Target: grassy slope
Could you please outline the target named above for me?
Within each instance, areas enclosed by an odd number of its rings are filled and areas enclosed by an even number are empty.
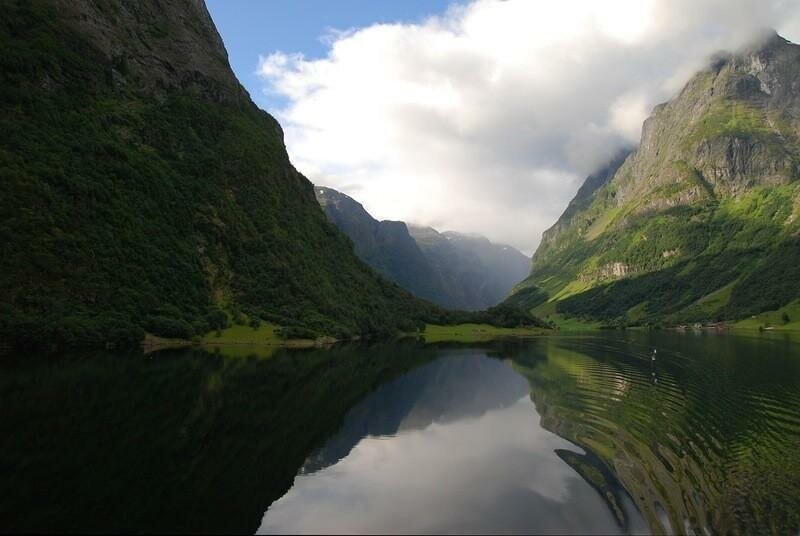
[[[769,311],[755,315],[735,323],[732,327],[736,330],[758,330],[762,328],[778,331],[800,331],[800,300],[796,300],[775,311]]]
[[[533,313],[544,318],[557,312],[555,321],[567,317],[635,324],[662,322],[672,323],[741,318],[767,310],[774,310],[800,296],[799,278],[800,250],[796,236],[800,228],[800,212],[796,201],[800,196],[800,188],[795,184],[771,188],[756,188],[736,198],[725,199],[716,205],[703,205],[673,208],[660,213],[628,218],[623,225],[611,226],[592,240],[578,238],[540,264],[526,283],[546,290],[551,301],[543,305],[533,302]],[[578,280],[577,275],[611,262],[622,262],[643,273],[612,282]],[[664,251],[679,251],[677,256],[663,256]]]
[[[579,331],[599,329],[604,325],[602,321],[583,319],[576,317],[569,317],[557,312],[557,301],[553,300],[544,303],[534,308],[532,312],[538,317],[546,321],[552,321],[560,331]]]

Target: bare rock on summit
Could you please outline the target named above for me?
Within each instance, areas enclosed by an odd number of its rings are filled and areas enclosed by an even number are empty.
[[[111,60],[120,83],[129,84],[152,91],[171,89],[188,89],[217,100],[236,99],[248,99],[247,94],[229,67],[228,58],[223,42],[213,23],[203,0],[182,0],[172,1],[140,0],[129,2],[95,2],[87,0],[54,0],[56,11],[65,23],[85,37]]]

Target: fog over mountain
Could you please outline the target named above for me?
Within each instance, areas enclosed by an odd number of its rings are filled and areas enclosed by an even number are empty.
[[[265,50],[257,67],[268,93],[288,99],[286,108],[274,111],[285,129],[288,149],[294,164],[316,184],[327,184],[360,200],[377,219],[390,219],[484,234],[491,240],[508,243],[530,254],[536,248],[541,232],[554,223],[587,175],[607,163],[620,148],[639,142],[642,121],[657,103],[670,99],[713,52],[722,49],[733,50],[754,39],[764,27],[773,27],[790,40],[800,41],[800,9],[797,2],[776,0],[634,1],[598,2],[571,0],[554,3],[519,1],[480,0],[453,4],[447,12],[417,23],[378,24],[363,28],[339,29],[324,37],[331,45],[325,58],[306,58],[289,50]]]

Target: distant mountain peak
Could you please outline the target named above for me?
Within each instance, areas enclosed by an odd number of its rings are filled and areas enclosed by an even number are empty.
[[[331,188],[315,187],[315,194],[330,221],[352,239],[357,254],[379,272],[417,295],[449,308],[470,309],[482,309],[499,303],[517,282],[527,275],[530,259],[510,246],[493,244],[485,237],[476,233],[469,234],[452,231],[440,232],[431,227],[387,221],[376,221],[357,201]]]
[[[793,43],[781,36],[772,28],[764,28],[759,33],[757,37],[743,47],[738,52],[739,55],[761,54],[767,54],[772,53],[785,46],[792,46]]]
[[[349,204],[362,210],[366,211],[361,203],[349,196],[332,188],[321,186],[315,186],[314,188],[315,196],[322,207],[330,203],[337,205],[341,203]]]

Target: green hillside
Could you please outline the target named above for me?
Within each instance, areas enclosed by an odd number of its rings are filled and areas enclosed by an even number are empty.
[[[516,288],[508,303],[524,306],[545,317],[628,325],[736,320],[783,307],[800,296],[800,130],[800,48],[773,34],[757,46],[715,58],[707,68],[695,75],[672,101],[658,106],[644,125],[640,147],[623,161],[613,161],[604,181],[594,179],[591,195],[577,195],[559,222],[546,232],[533,259],[531,276]]]
[[[4,0],[0,5],[0,170],[3,187],[0,202],[0,339],[6,345],[91,345],[109,342],[124,344],[138,341],[146,331],[169,337],[187,337],[220,327],[240,313],[284,326],[288,335],[346,335],[407,330],[433,319],[436,310],[376,275],[353,254],[351,243],[324,218],[315,200],[312,185],[289,163],[278,122],[255,106],[229,69],[225,49],[202,2],[110,1]]]

